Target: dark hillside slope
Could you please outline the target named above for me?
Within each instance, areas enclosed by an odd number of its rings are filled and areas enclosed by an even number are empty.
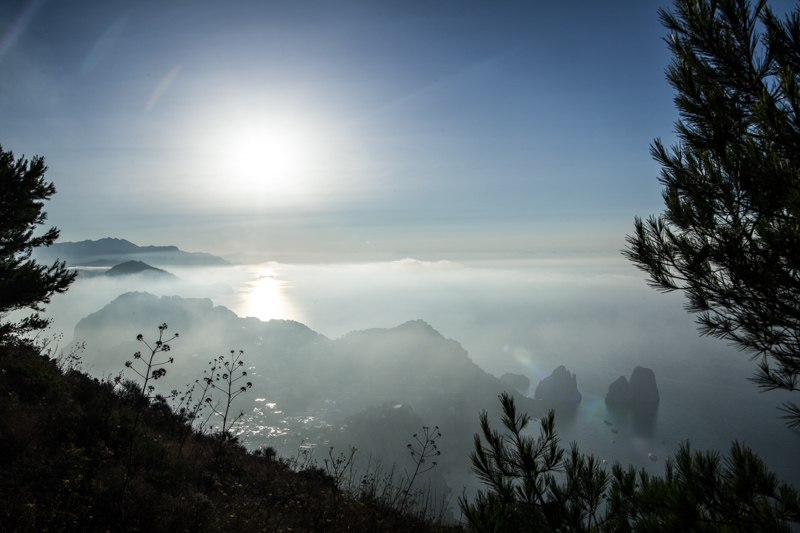
[[[431,524],[394,511],[373,500],[356,500],[337,491],[331,479],[319,470],[294,471],[286,461],[277,460],[272,453],[250,454],[233,441],[223,445],[217,469],[211,468],[218,440],[216,436],[196,434],[161,401],[146,406],[135,437],[133,453],[129,454],[135,410],[135,389],[120,387],[112,381],[100,381],[75,370],[63,372],[57,363],[28,346],[0,346],[0,473],[0,531],[431,531]],[[457,530],[438,527],[437,531]]]

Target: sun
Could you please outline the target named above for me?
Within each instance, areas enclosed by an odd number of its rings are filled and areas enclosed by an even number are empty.
[[[194,118],[186,126],[186,144],[192,171],[185,176],[193,195],[201,201],[225,210],[248,210],[309,208],[329,204],[341,188],[341,175],[349,176],[353,167],[350,137],[337,120],[322,111],[287,105],[281,108],[276,104],[269,105],[259,100],[248,100],[244,95],[236,105],[229,102]]]
[[[308,185],[309,175],[314,159],[314,140],[307,130],[298,124],[282,122],[283,123],[242,124],[232,127],[225,137],[223,155],[224,179],[228,185],[238,187],[248,194],[265,194],[283,196],[291,195],[303,192]]]

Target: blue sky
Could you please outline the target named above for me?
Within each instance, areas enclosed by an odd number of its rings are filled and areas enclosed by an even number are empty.
[[[438,1],[298,1],[286,2],[100,2],[6,1],[0,9],[0,144],[18,155],[44,155],[59,193],[48,205],[50,221],[61,228],[63,241],[117,236],[142,244],[175,244],[184,249],[218,252],[248,251],[288,259],[317,255],[324,260],[359,256],[448,258],[477,254],[503,255],[575,252],[617,253],[636,216],[661,211],[657,166],[649,156],[649,145],[656,136],[671,144],[676,113],[663,71],[670,59],[656,11],[666,3],[645,1],[503,2]]]

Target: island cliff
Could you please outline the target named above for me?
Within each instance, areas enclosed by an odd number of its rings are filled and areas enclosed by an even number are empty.
[[[609,386],[608,392],[605,399],[606,404],[610,406],[620,407],[650,405],[655,405],[659,403],[660,398],[655,376],[652,369],[639,366],[634,368],[629,381],[623,376],[621,376]]]
[[[582,400],[582,396],[578,390],[577,385],[577,379],[576,375],[571,373],[562,365],[554,370],[551,375],[541,380],[537,386],[535,392],[535,399],[544,401],[549,404],[577,404]]]

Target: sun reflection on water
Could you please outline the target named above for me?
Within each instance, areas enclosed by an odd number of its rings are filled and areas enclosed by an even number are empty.
[[[276,267],[261,267],[253,271],[254,279],[245,284],[240,294],[240,304],[237,312],[240,316],[255,317],[263,321],[277,319],[302,321],[303,317],[299,315],[298,310],[287,294],[288,284],[279,278],[279,272]]]

